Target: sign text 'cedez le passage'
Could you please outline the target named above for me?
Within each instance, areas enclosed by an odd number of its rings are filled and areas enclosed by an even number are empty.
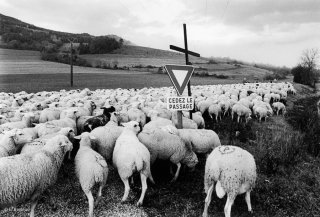
[[[167,109],[170,110],[193,110],[194,108],[194,98],[192,97],[181,97],[175,96],[177,97],[168,97],[167,100]]]

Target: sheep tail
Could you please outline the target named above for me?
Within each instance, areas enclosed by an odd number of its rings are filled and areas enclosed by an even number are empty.
[[[142,172],[148,177],[151,182],[151,183],[155,184],[153,177],[151,173],[150,167],[150,163],[144,161],[143,164],[143,166],[144,170]]]
[[[108,169],[107,164],[105,160],[102,156],[98,155],[96,155],[96,162],[97,162],[99,166],[94,169],[94,176],[95,182],[100,183],[104,182],[104,181],[106,178],[108,171]]]

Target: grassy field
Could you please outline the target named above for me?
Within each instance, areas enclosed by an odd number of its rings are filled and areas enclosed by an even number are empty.
[[[92,66],[103,65],[108,65],[112,67],[115,64],[120,67],[128,67],[131,69],[135,69],[132,67],[141,66],[143,71],[149,70],[150,71],[156,72],[158,67],[168,64],[176,64],[185,65],[185,58],[184,54],[168,51],[137,46],[123,46],[123,47],[108,54],[84,55],[80,55],[80,57],[86,59]],[[214,63],[209,64],[209,58],[200,57],[200,58],[189,56],[189,60],[195,67],[203,69],[210,75],[214,74],[219,75],[225,75],[235,79],[243,79],[244,76],[248,79],[255,77],[261,79],[267,74],[271,73],[270,71],[254,67],[254,66],[246,64],[240,64],[236,62],[219,59],[214,59]],[[157,67],[154,69],[147,68],[147,66]]]

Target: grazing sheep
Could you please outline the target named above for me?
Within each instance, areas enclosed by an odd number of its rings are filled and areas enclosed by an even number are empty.
[[[250,109],[242,104],[243,103],[236,103],[232,108],[232,121],[235,113],[236,115],[237,113],[237,120],[238,124],[240,121],[240,117],[243,116],[244,116],[246,122],[247,124],[250,119],[251,119],[251,115],[252,113]]]
[[[197,129],[178,129],[178,134],[182,139],[185,143],[189,143],[192,147],[193,151],[196,153],[207,153],[211,152],[214,148],[221,145],[221,143],[219,137],[213,130]]]
[[[2,131],[15,128],[21,129],[29,127],[31,127],[35,116],[34,115],[33,113],[25,113],[21,121],[12,122],[8,122],[1,125],[0,126],[0,132],[4,132]]]
[[[131,121],[127,123],[123,123],[124,129],[119,137],[116,142],[113,154],[113,164],[118,171],[119,175],[125,186],[125,191],[122,200],[123,202],[127,200],[129,194],[130,188],[128,179],[132,176],[134,172],[139,172],[141,180],[142,186],[142,192],[139,200],[137,203],[138,206],[142,205],[147,188],[147,178],[149,178],[152,183],[154,183],[153,178],[151,174],[150,167],[150,154],[147,148],[139,141],[136,134],[140,131],[139,122],[135,121]]]
[[[231,217],[231,208],[235,199],[238,194],[246,193],[246,197],[245,197],[249,212],[252,212],[250,197],[250,193],[254,187],[257,175],[256,172],[256,166],[255,161],[252,155],[247,151],[235,146],[219,146],[213,150],[206,160],[204,181],[204,185],[205,191],[207,195],[205,201],[205,205],[203,215],[203,217],[208,217],[208,208],[211,201],[211,198],[215,182],[217,183],[215,187],[217,196],[220,198],[224,197],[225,194],[227,194],[227,201],[225,206],[224,211],[226,217]]]
[[[39,119],[39,123],[44,123],[48,121],[56,120],[60,119],[60,115],[61,111],[58,109],[54,107],[55,108],[47,108],[41,111]]]
[[[54,125],[49,122],[44,123],[36,124],[34,128],[38,135],[38,137],[43,137],[45,135],[54,133],[58,132],[61,128],[61,127]]]
[[[268,110],[266,108],[258,106],[259,107],[256,107],[254,111],[255,111],[255,115],[259,118],[259,122],[261,122],[261,119],[264,118],[265,118],[265,122],[267,120],[268,114]]]
[[[183,116],[182,117],[182,128],[185,129],[197,129],[198,127],[197,123],[193,120],[190,119]],[[177,127],[179,123],[178,122],[178,117],[177,112],[173,112],[172,115],[172,121],[175,125]]]
[[[209,114],[211,118],[213,118],[212,115],[215,115],[216,122],[218,122],[218,117],[221,121],[221,115],[222,111],[220,106],[217,104],[213,104],[209,106],[208,111]]]
[[[204,129],[205,127],[205,122],[200,111],[193,113],[192,114],[192,120],[197,124],[197,128],[200,129]],[[183,115],[184,116],[188,118],[190,118],[190,116],[189,112],[185,112],[184,110]]]
[[[49,134],[47,134],[37,139],[36,139],[31,142],[25,144],[22,148],[20,154],[27,153],[35,152],[39,150],[44,147],[44,146],[48,140],[58,135],[63,135],[65,136],[72,142],[75,136],[74,130],[72,128],[68,127],[64,128],[62,128],[57,132]]]
[[[56,182],[58,173],[59,170],[66,152],[72,150],[72,145],[67,137],[61,135],[53,138],[45,145],[43,149],[38,152],[27,154],[22,154],[8,157],[0,158],[0,207],[8,207],[15,204],[23,202],[29,199],[31,200],[31,208],[30,217],[34,217],[35,208],[39,199],[41,194],[50,186]]]
[[[17,153],[17,152],[24,144],[32,141],[32,136],[28,134],[22,133],[24,132],[20,129],[13,129],[9,131],[5,131],[3,135],[0,140],[0,158],[9,156],[14,155]]]
[[[135,121],[139,122],[141,129],[146,123],[146,114],[141,110],[139,108],[133,107],[134,108],[130,108],[127,112],[129,121]]]
[[[8,122],[8,120],[4,115],[0,115],[0,125],[1,125]]]
[[[84,107],[78,107],[76,108],[78,112],[78,115],[81,116],[91,116],[93,111],[96,107],[95,103],[92,101],[86,101],[83,106]]]
[[[101,154],[108,162],[112,159],[112,155],[117,138],[119,137],[123,130],[123,126],[118,126],[118,123],[115,122],[110,120],[106,125],[102,127],[98,127],[91,131],[90,134],[96,138],[95,142],[96,144],[96,148],[97,152]]]
[[[274,102],[272,105],[272,106],[275,110],[277,115],[279,115],[279,112],[282,112],[282,115],[285,115],[286,111],[285,105],[283,103],[279,102]]]
[[[77,177],[81,185],[82,190],[86,195],[88,200],[89,206],[89,217],[93,217],[94,199],[92,193],[92,189],[95,184],[99,184],[99,189],[96,203],[97,205],[102,195],[102,190],[106,183],[108,174],[108,167],[106,162],[104,158],[98,153],[92,149],[91,144],[91,140],[96,139],[87,132],[83,132],[80,136],[75,137],[76,139],[80,139],[80,147],[75,157],[75,169]]]
[[[58,120],[54,120],[46,122],[46,123],[60,127],[69,127],[73,128],[76,135],[77,135],[76,119],[80,116],[78,116],[78,111],[74,110],[70,110],[68,111],[67,111],[64,118]]]
[[[157,127],[155,128],[148,128],[148,130],[144,130],[140,133],[138,135],[139,140],[147,147],[150,153],[150,161],[152,165],[157,158],[164,160],[169,160],[177,166],[177,170],[174,177],[171,181],[172,182],[176,181],[178,177],[181,167],[181,163],[186,164],[189,168],[194,168],[197,163],[198,163],[198,159],[196,155],[192,150],[192,146],[187,143],[185,144],[181,138],[175,133],[168,132]],[[168,126],[172,127],[176,129],[176,128],[170,125]]]

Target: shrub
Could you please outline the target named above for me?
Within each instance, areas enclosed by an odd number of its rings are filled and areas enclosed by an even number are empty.
[[[320,126],[320,121],[317,112],[316,103],[319,99],[319,97],[309,97],[307,98],[301,99],[295,102],[294,106],[292,110],[288,111],[287,116],[287,120],[295,129],[305,133],[304,139],[304,150],[308,153],[314,156],[320,156],[320,130],[319,132]]]
[[[227,79],[230,77],[226,75],[221,75],[213,74],[212,76],[219,79]]]
[[[217,62],[213,59],[209,59],[208,64],[218,64],[218,62]]]
[[[297,83],[305,84],[307,85],[314,86],[314,83],[316,79],[316,74],[311,68],[305,67],[301,65],[295,66],[297,67],[292,68],[291,73],[292,73],[294,77],[293,81]]]
[[[253,155],[255,156],[259,171],[265,174],[270,175],[278,173],[279,174],[285,174],[297,164],[301,159],[301,147],[303,143],[303,134],[298,131],[295,131],[288,127],[278,126],[269,126],[265,131],[261,131],[257,134],[257,138],[255,142],[255,147],[256,153]]]

